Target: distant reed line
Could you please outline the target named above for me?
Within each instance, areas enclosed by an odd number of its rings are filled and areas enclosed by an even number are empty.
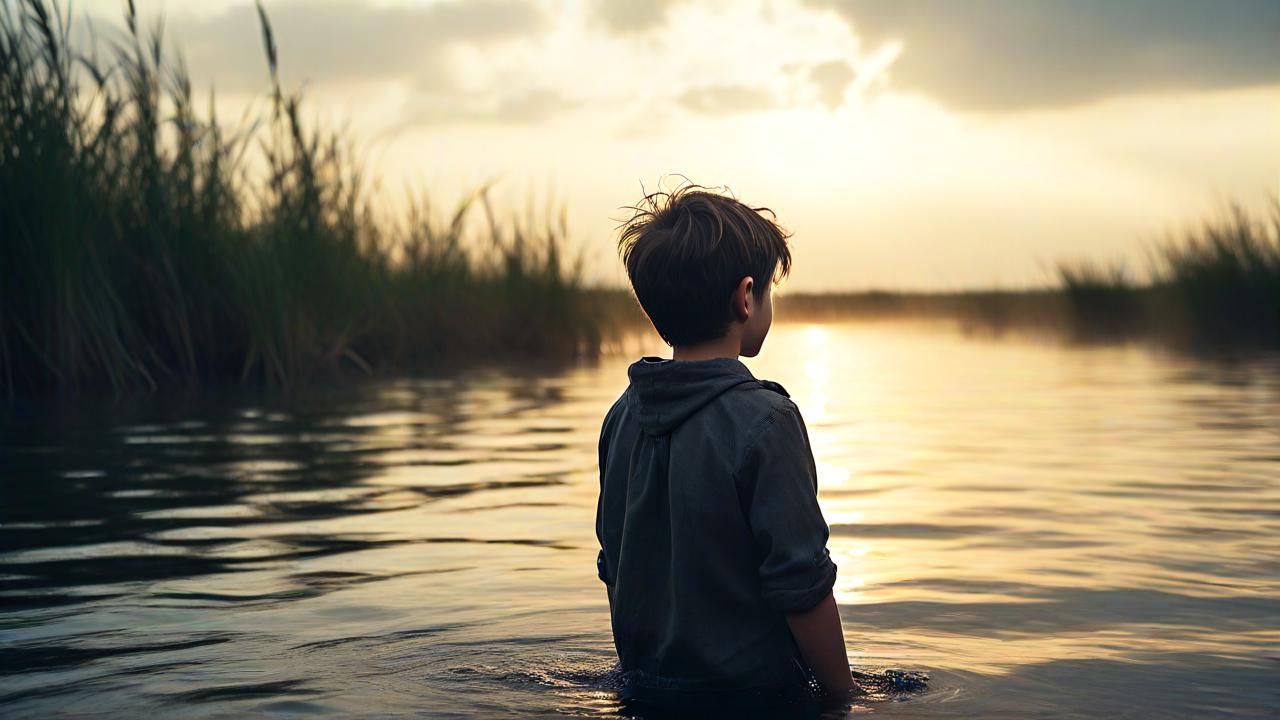
[[[1057,267],[1058,285],[1041,289],[921,293],[867,292],[831,294],[786,294],[780,301],[781,317],[816,320],[846,317],[931,317],[957,321],[974,331],[1043,330],[1079,341],[1156,340],[1177,346],[1205,349],[1280,348],[1280,200],[1262,218],[1251,214],[1238,204],[1229,204],[1220,214],[1165,240],[1155,246],[1146,280],[1138,281],[1123,263],[1061,262]]]
[[[300,96],[280,87],[275,39],[266,13],[258,9],[271,89],[269,109],[230,132],[220,123],[212,93],[203,112],[199,111],[182,57],[170,54],[159,28],[142,30],[132,0],[125,13],[126,32],[107,49],[73,47],[69,14],[45,0],[0,4],[0,395],[99,386],[122,389],[235,381],[287,386],[317,375],[422,367],[452,359],[501,354],[537,357],[568,357],[599,348],[602,303],[582,285],[580,255],[568,253],[564,212],[499,219],[482,187],[445,219],[435,217],[424,197],[390,220],[373,211],[361,166],[344,137],[304,122]]]

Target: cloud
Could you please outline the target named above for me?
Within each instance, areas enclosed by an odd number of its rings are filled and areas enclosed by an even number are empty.
[[[408,103],[401,115],[401,126],[428,125],[484,124],[491,125],[528,125],[546,122],[558,114],[581,106],[582,102],[565,96],[557,91],[545,87],[518,90],[493,97],[486,94],[454,95],[427,94],[417,96]]]
[[[265,4],[279,50],[282,77],[290,84],[313,80],[327,83],[408,80],[420,86],[447,88],[453,84],[447,51],[462,46],[484,46],[540,32],[548,22],[535,5],[525,0],[448,0],[427,5],[384,5],[365,0],[283,0]],[[213,78],[220,89],[259,90],[267,84],[268,76],[257,15],[253,5],[245,2],[211,15],[173,14],[168,20],[197,77]]]
[[[1032,0],[900,0],[806,0],[812,6],[831,8],[848,21],[864,41],[902,40],[905,47],[888,71],[895,85],[917,89],[961,109],[998,111],[1077,104],[1135,92],[1229,88],[1280,82],[1280,3],[1275,0],[1234,0],[1219,2],[1196,0],[1078,0],[1054,2]]]
[[[543,88],[535,88],[503,97],[499,101],[493,115],[494,120],[500,122],[525,124],[543,122],[555,115],[580,104],[554,90]]]
[[[836,59],[812,65],[808,70],[808,80],[818,89],[819,99],[831,112],[837,109],[843,104],[846,89],[856,77],[856,73],[848,61],[841,59]]]
[[[834,111],[843,105],[846,90],[858,76],[852,64],[847,59],[833,59],[816,63],[792,62],[781,65],[777,78],[783,86],[781,95],[764,85],[733,83],[706,84],[688,88],[675,99],[678,105],[693,112],[717,115],[762,112],[788,107],[811,106],[815,101],[829,111]]]
[[[658,28],[664,24],[669,10],[683,0],[598,0],[594,6],[594,17],[604,25],[610,32],[621,35],[641,33]]]
[[[676,99],[680,105],[692,111],[709,114],[723,114],[764,111],[776,108],[779,104],[778,98],[767,88],[763,87],[735,84],[719,84],[689,88]]]

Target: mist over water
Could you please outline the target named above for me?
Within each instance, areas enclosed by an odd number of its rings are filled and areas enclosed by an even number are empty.
[[[629,355],[559,370],[472,371],[439,378],[382,380],[285,396],[240,392],[18,405],[0,428],[0,713],[10,718],[67,715],[224,717],[324,715],[461,717],[618,716],[607,600],[595,574],[596,441],[603,413],[625,385]],[[805,416],[816,456],[850,658],[861,671],[916,670],[930,674],[929,688],[911,695],[878,694],[853,708],[888,717],[1264,717],[1280,703],[1280,356],[1205,359],[1131,346],[1078,347],[1015,339],[989,340],[906,324],[777,325],[752,371],[785,385]]]

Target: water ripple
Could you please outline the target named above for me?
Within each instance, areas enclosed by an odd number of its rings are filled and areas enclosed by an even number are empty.
[[[602,414],[625,384],[627,357],[558,371],[479,370],[450,377],[393,379],[290,395],[235,391],[26,404],[0,419],[0,713],[6,717],[195,715],[208,716],[639,717],[618,702],[607,598],[595,575],[596,436]],[[876,695],[833,714],[968,718],[1262,717],[1280,704],[1273,681],[1280,664],[1280,388],[1280,362],[1179,357],[1127,348],[1077,348],[975,339],[887,326],[783,327],[751,368],[786,385],[808,420],[838,572],[836,591],[855,669]],[[927,689],[895,697],[893,672],[927,671]]]

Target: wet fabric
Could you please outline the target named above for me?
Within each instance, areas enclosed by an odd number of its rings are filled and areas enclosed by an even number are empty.
[[[826,547],[829,531],[817,502],[816,471],[806,427],[799,411],[780,384],[758,379],[737,359],[682,361],[645,357],[628,367],[630,385],[609,410],[602,426],[599,448],[601,486],[595,527],[601,547],[597,560],[598,577],[608,586],[614,639],[621,664],[633,685],[684,691],[712,689],[796,687],[810,680],[784,615],[810,609],[831,590],[837,573]]]

